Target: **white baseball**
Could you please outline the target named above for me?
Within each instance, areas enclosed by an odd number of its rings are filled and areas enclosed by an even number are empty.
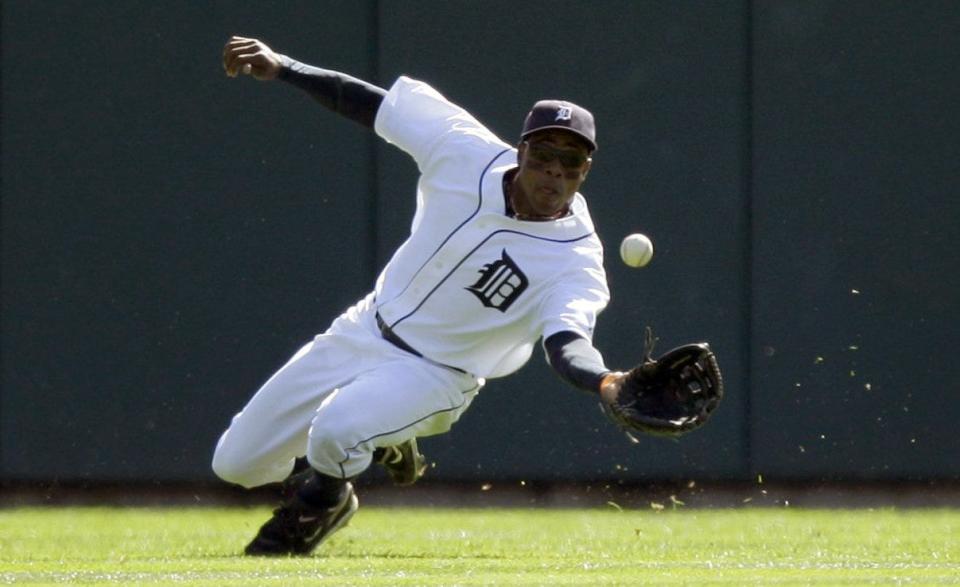
[[[242,66],[242,73],[246,75],[250,75],[252,72],[252,64],[248,63]]]
[[[621,243],[620,248],[620,254],[621,258],[626,265],[636,268],[643,267],[649,263],[653,255],[653,245],[650,239],[645,235],[638,233],[634,233],[625,237]]]

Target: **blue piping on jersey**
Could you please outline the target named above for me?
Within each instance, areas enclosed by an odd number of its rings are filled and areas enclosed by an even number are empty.
[[[417,276],[430,262],[453,236],[476,216],[482,208],[483,196],[483,192],[482,188],[484,179],[486,175],[494,163],[505,153],[512,150],[512,147],[503,150],[496,154],[485,167],[481,173],[478,184],[478,203],[476,209],[447,236],[429,256],[413,275],[410,279],[408,283],[393,299],[400,298],[415,280]],[[392,329],[400,320],[389,325]]]
[[[489,240],[500,233],[509,233],[544,241],[559,243],[567,243],[574,242],[588,238],[596,233],[592,231],[578,237],[567,239],[556,239],[539,236],[511,229],[501,229],[491,233],[466,254],[427,294],[415,308],[409,313],[395,321],[391,326],[392,328],[418,311],[425,303],[429,298],[469,257]]]

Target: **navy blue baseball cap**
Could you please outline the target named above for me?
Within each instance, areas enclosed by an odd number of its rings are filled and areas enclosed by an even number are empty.
[[[538,131],[549,129],[561,129],[569,131],[586,140],[592,151],[597,149],[594,117],[589,111],[571,102],[559,100],[542,100],[535,103],[525,119],[521,136],[521,140]]]

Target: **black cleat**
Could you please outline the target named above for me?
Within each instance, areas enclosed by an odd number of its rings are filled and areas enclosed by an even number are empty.
[[[245,549],[245,555],[258,556],[304,555],[310,553],[338,530],[347,525],[358,508],[358,500],[351,484],[346,483],[342,492],[342,498],[337,504],[329,508],[314,508],[295,497],[273,512],[273,517],[262,526],[257,535]]]
[[[419,451],[415,437],[399,445],[376,449],[373,456],[374,462],[383,465],[395,484],[402,485],[411,485],[424,475],[427,467],[425,458]]]
[[[300,488],[314,475],[314,470],[310,467],[305,458],[299,458],[292,473],[280,485],[280,495],[284,503],[292,499]]]

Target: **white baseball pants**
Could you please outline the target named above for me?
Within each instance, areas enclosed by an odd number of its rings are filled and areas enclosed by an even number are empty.
[[[484,380],[430,362],[405,352],[383,339],[376,324],[371,294],[335,320],[328,331],[304,346],[261,387],[221,436],[214,454],[212,469],[222,479],[248,488],[284,480],[292,471],[295,458],[305,455],[313,468],[324,474],[347,479],[358,475],[371,465],[373,449],[399,444],[411,438],[445,433],[457,421],[484,384]]]

